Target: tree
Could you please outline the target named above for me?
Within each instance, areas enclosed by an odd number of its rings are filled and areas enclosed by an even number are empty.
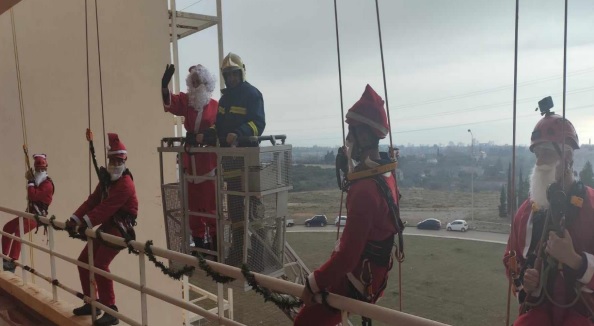
[[[328,164],[333,164],[335,161],[335,155],[333,151],[334,150],[327,152],[323,159],[323,163]]]
[[[504,185],[501,185],[500,198],[499,213],[499,217],[507,217],[508,213],[507,208],[508,208],[507,203],[507,197],[506,190]]]
[[[587,161],[585,165],[579,174],[580,178],[581,181],[587,186],[594,187],[594,175],[592,165],[590,161]]]

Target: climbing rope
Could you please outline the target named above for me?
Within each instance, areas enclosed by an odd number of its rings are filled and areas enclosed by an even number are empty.
[[[516,212],[515,187],[515,179],[516,147],[516,138],[517,96],[517,90],[518,44],[519,9],[519,0],[516,0],[515,5],[515,34],[514,38],[515,42],[514,53],[514,71],[513,94],[513,123],[512,130],[513,128],[512,145],[512,159],[511,180],[508,191],[510,195],[508,200],[513,201],[510,205],[511,226],[510,231],[510,239],[512,239],[514,232],[514,220]],[[507,295],[506,318],[506,326],[509,326],[510,315],[511,289],[512,283],[510,273],[510,282]],[[515,255],[514,260],[515,262]]]
[[[22,83],[20,69],[20,64],[18,52],[18,45],[16,31],[16,27],[13,8],[11,8],[10,12],[13,44],[13,48],[17,80],[17,85],[19,96],[19,103],[21,119],[21,125],[23,141],[23,148],[25,159],[26,170],[32,172],[28,151],[26,119],[22,89]],[[34,253],[33,248],[29,246],[29,252],[32,266],[34,269]],[[33,236],[31,232],[28,232],[28,238],[31,243],[33,240]],[[26,222],[29,230],[31,221],[28,218]],[[27,201],[27,207],[29,207],[29,201]],[[34,276],[32,280],[34,284],[35,282]]]
[[[390,112],[389,108],[388,95],[387,83],[386,79],[384,59],[383,46],[380,20],[379,7],[378,0],[375,0],[376,12],[378,31],[380,50],[382,69],[383,82],[386,106],[387,117],[388,123],[388,130],[390,145],[390,153],[393,153],[393,145],[391,127]],[[394,157],[391,158],[394,159]]]

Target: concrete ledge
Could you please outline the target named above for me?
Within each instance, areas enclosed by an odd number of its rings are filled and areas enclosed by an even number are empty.
[[[52,300],[52,294],[42,289],[31,283],[23,285],[21,278],[10,272],[0,272],[0,288],[9,295],[20,302],[27,307],[57,325],[64,326],[74,325],[75,326],[86,326],[91,325],[91,318],[87,316],[82,317],[73,315],[72,311],[76,306],[60,300],[56,301]]]

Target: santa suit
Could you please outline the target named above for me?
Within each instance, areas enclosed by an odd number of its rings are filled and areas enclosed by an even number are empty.
[[[111,234],[121,237],[122,235],[113,220],[116,216],[121,217],[136,217],[138,210],[138,202],[135,189],[134,182],[129,174],[124,173],[118,180],[114,181],[109,185],[106,198],[102,200],[102,190],[99,184],[94,191],[82,205],[77,209],[72,218],[78,222],[86,225],[90,228],[101,224],[100,230],[106,233]],[[101,243],[98,239],[94,239],[93,244],[94,266],[105,271],[109,272],[109,266],[111,262],[119,252],[119,250]],[[107,306],[115,305],[115,296],[113,288],[113,281],[96,274],[95,277],[98,295],[98,301]],[[79,275],[83,292],[86,296],[90,296],[89,273],[87,269],[79,267]],[[78,260],[84,263],[88,263],[88,246],[85,246],[80,255]]]
[[[373,303],[382,295],[383,285],[387,280],[391,264],[387,266],[382,266],[372,263],[364,267],[363,258],[364,250],[369,241],[382,241],[393,237],[396,233],[394,218],[389,209],[385,196],[372,178],[357,179],[349,188],[346,201],[348,219],[341,238],[338,243],[329,260],[307,277],[313,293],[325,290],[342,296],[355,297],[353,293],[352,280],[360,280],[370,266],[372,277],[371,288],[374,296]],[[302,308],[295,320],[295,325],[337,325],[341,320],[340,311],[331,309],[324,304],[316,304]],[[394,177],[388,173],[381,176],[387,182],[395,203],[398,203],[398,190]],[[360,283],[354,286],[359,287]]]
[[[27,211],[32,214],[36,214],[40,216],[46,216],[48,208],[52,201],[54,190],[54,186],[50,178],[48,178],[36,186],[34,182],[29,182],[27,186],[27,198],[29,202]],[[7,255],[16,260],[19,260],[21,249],[21,243],[13,240],[7,237],[2,236],[2,250],[4,255]],[[19,227],[19,218],[17,217],[6,223],[3,229],[4,232],[18,236],[20,236]],[[24,233],[26,234],[31,230],[37,227],[37,224],[35,220],[23,218]]]
[[[582,291],[594,291],[594,192],[592,188],[586,187],[582,208],[573,222],[567,222],[566,227],[572,238],[575,252],[579,254],[584,254],[587,259],[585,272],[578,276],[577,281],[583,284]],[[545,299],[544,303],[532,309],[518,317],[514,324],[516,326],[530,325],[547,326],[589,326],[594,324],[588,321],[586,308],[581,301],[572,307],[565,309],[559,308]],[[529,198],[521,205],[514,219],[513,231],[510,235],[506,249],[506,253],[513,249],[516,253],[519,269],[523,267],[526,262],[526,258],[532,237],[533,219],[534,214],[531,202]],[[566,288],[562,273],[558,271],[552,294],[554,299],[565,304],[573,295],[573,290]],[[509,278],[509,269],[507,272]]]
[[[188,95],[182,92],[178,95],[171,95],[169,105],[164,104],[165,111],[175,115],[184,117],[184,126],[186,130],[197,134],[206,131],[210,126],[214,125],[217,113],[218,103],[215,99],[210,99],[209,103],[203,107],[202,111],[198,112],[189,104]],[[194,180],[187,183],[188,195],[188,203],[190,212],[200,212],[212,214],[216,213],[216,195],[215,182],[212,180]],[[216,154],[212,153],[195,153],[193,154],[183,153],[183,166],[186,173],[193,176],[214,176],[217,162]],[[207,226],[210,238],[216,239],[216,219],[212,218],[190,215],[189,222],[193,237],[204,238]]]

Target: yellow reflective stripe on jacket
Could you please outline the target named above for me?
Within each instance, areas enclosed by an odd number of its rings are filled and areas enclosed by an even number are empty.
[[[234,169],[236,170],[231,170],[223,171],[223,176],[226,180],[226,178],[231,178],[240,177],[242,174],[242,170],[238,169]]]
[[[248,124],[251,128],[254,134],[254,136],[258,136],[258,129],[254,122],[253,121],[249,121]]]
[[[224,107],[220,107],[219,105],[218,109],[218,113],[223,114],[225,114],[225,109]]]
[[[232,113],[236,114],[245,115],[247,114],[247,109],[243,107],[233,106],[232,105],[229,112]]]

